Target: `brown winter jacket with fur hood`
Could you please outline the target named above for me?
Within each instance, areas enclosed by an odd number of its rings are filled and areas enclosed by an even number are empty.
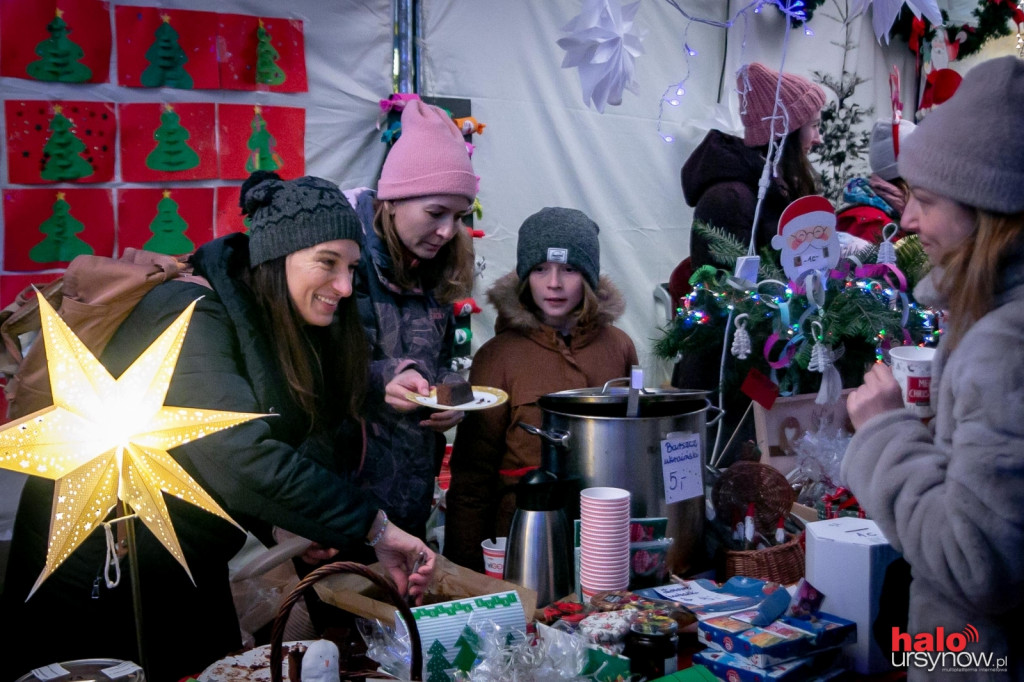
[[[514,272],[499,279],[486,294],[498,312],[494,336],[474,354],[469,383],[500,388],[508,393],[510,399],[500,407],[468,413],[458,428],[451,460],[452,481],[447,495],[446,529],[444,554],[457,563],[482,572],[481,542],[484,538],[507,535],[515,505],[512,488],[524,468],[540,465],[541,439],[516,426],[520,420],[540,428],[543,415],[535,400],[548,393],[575,388],[599,387],[611,379],[627,376],[638,360],[634,344],[624,332],[611,324],[624,313],[625,303],[621,293],[607,277],[601,276],[596,294],[600,305],[590,320],[579,320],[568,342],[521,303],[516,293],[520,282]]]

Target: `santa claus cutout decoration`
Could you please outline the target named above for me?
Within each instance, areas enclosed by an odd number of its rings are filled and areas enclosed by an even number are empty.
[[[824,196],[812,195],[795,200],[783,212],[779,221],[779,233],[772,238],[772,247],[781,252],[781,263],[788,279],[795,282],[810,271],[825,271],[835,268],[840,258],[840,243],[836,227],[837,220],[833,206]]]

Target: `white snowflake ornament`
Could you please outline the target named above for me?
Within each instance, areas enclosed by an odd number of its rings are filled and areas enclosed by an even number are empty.
[[[605,105],[621,105],[623,90],[628,90],[635,93],[637,85],[634,78],[636,57],[644,53],[641,43],[642,37],[632,33],[633,21],[639,6],[639,1],[622,7],[612,0],[584,0],[581,12],[561,29],[566,35],[556,42],[566,51],[561,68],[578,68],[584,104],[593,106],[599,113],[603,113]]]

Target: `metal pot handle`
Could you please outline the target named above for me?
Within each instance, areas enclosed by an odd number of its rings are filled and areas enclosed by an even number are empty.
[[[707,409],[716,411],[718,414],[711,420],[706,422],[705,427],[709,427],[713,426],[718,423],[725,414],[725,410],[721,408],[714,405],[708,405]]]
[[[568,431],[556,430],[547,431],[524,422],[519,421],[517,425],[532,434],[540,437],[556,446],[567,447],[569,442],[570,434]]]

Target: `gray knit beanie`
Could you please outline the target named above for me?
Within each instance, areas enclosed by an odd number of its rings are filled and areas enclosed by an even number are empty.
[[[912,187],[920,187],[947,197],[968,206],[997,213],[1010,214],[1024,211],[1024,107],[1024,61],[1014,56],[1006,56],[982,62],[970,70],[953,96],[928,114],[901,148],[898,163],[900,174]]]
[[[871,131],[869,151],[869,164],[871,171],[883,179],[890,182],[900,177],[897,164],[896,146],[893,142],[893,125],[891,120],[880,120],[875,123]],[[903,118],[898,125],[898,144],[901,151],[909,135],[916,128],[915,124]]]
[[[532,269],[542,262],[553,262],[571,265],[579,270],[592,289],[597,290],[600,268],[600,249],[598,237],[599,226],[580,210],[547,206],[526,219],[520,227],[518,237],[516,274],[521,281],[525,280]]]
[[[362,243],[362,229],[358,216],[335,183],[309,175],[286,182],[274,173],[256,171],[242,186],[240,203],[245,214],[250,217],[249,242],[250,264],[253,268],[260,264],[327,241],[346,239]]]

